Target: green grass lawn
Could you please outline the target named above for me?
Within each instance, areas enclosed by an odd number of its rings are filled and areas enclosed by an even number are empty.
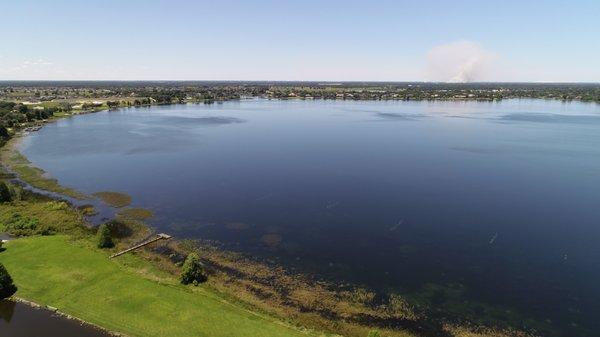
[[[16,296],[55,307],[66,313],[106,328],[133,336],[212,336],[305,336],[313,334],[278,321],[273,318],[252,312],[236,304],[228,302],[208,288],[202,287],[182,286],[171,276],[158,270],[149,263],[131,255],[112,260],[107,259],[107,253],[93,248],[85,241],[73,241],[67,236],[41,236],[18,239],[5,244],[6,250],[0,253],[0,260],[12,275],[19,289]]]

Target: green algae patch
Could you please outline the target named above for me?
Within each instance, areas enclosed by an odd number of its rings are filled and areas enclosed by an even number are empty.
[[[119,211],[117,214],[120,217],[129,218],[127,219],[145,220],[150,218],[154,215],[152,211],[144,208],[127,208]]]
[[[85,194],[60,185],[56,179],[48,177],[47,173],[43,170],[33,166],[29,160],[17,150],[18,138],[12,138],[0,151],[0,162],[11,171],[18,176],[18,178],[36,188],[55,193],[81,200],[88,198]]]
[[[125,207],[131,204],[132,198],[128,194],[117,192],[107,191],[98,192],[93,194],[96,197],[100,198],[104,202],[109,205],[116,208],[120,208]]]

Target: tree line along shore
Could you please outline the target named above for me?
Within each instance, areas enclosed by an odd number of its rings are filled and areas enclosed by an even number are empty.
[[[344,83],[292,82],[200,82],[196,81],[168,82],[95,82],[91,81],[43,82],[0,82],[0,101],[4,101],[0,106],[0,128],[11,128],[27,122],[46,119],[55,114],[68,114],[97,109],[160,104],[195,102],[210,104],[217,102],[253,97],[284,99],[373,100],[464,100],[495,101],[514,98],[550,99],[568,101],[600,102],[600,84],[550,83],[535,84],[529,83],[374,83],[348,82]]]

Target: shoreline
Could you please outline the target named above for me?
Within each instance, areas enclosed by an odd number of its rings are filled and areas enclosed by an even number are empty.
[[[426,329],[433,329],[439,332],[442,327],[432,327],[431,323],[419,317],[419,313],[407,308],[403,301],[398,312],[389,313],[389,308],[385,307],[381,310],[371,307],[375,304],[370,302],[357,302],[351,297],[356,297],[355,290],[370,298],[369,290],[357,288],[344,295],[338,290],[331,290],[330,285],[324,284],[305,275],[294,275],[279,267],[248,261],[242,254],[226,251],[220,251],[213,247],[181,247],[190,244],[190,240],[176,239],[167,246],[168,250],[161,253],[144,249],[134,255],[152,263],[170,274],[175,274],[178,267],[169,256],[178,254],[180,258],[187,251],[202,249],[204,261],[213,271],[209,277],[214,279],[207,285],[224,298],[231,299],[254,312],[261,312],[285,321],[289,320],[298,321],[303,326],[331,331],[336,331],[341,321],[349,322],[346,333],[355,336],[366,334],[373,328],[383,329],[394,320],[405,322],[400,324],[403,329],[392,329],[403,334],[404,329],[417,333],[424,329],[419,325],[427,325]],[[19,152],[16,145],[27,133],[19,133],[12,144],[5,144],[1,150],[10,145],[8,152]],[[152,227],[138,221],[142,228],[138,228],[133,239],[139,234],[155,231]],[[262,297],[275,298],[275,302],[269,302]],[[114,208],[115,214],[111,219],[117,219],[118,208]],[[60,117],[47,122],[55,122],[63,117]],[[127,239],[123,244],[129,244],[132,239]],[[317,314],[325,317],[314,318]],[[54,192],[60,199],[60,193]],[[28,182],[21,177],[17,177],[23,181]],[[350,308],[354,306],[360,306],[360,308]],[[39,168],[37,172],[44,172]],[[2,167],[7,163],[2,162]],[[343,303],[342,307],[338,302]]]

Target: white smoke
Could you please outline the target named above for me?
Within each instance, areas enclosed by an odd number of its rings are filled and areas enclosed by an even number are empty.
[[[429,80],[437,81],[463,83],[477,81],[483,81],[487,80],[496,57],[494,53],[486,50],[476,43],[469,41],[458,41],[437,46],[431,49],[427,54],[427,67],[426,74]]]

